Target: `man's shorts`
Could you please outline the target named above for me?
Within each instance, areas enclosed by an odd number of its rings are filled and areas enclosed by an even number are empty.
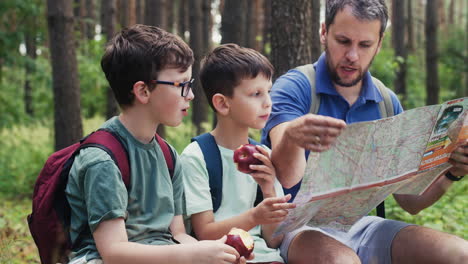
[[[291,242],[295,236],[304,231],[310,230],[313,231],[319,231],[339,241],[354,250],[360,258],[362,263],[380,263],[391,264],[391,248],[392,242],[397,233],[403,228],[409,226],[410,224],[398,221],[385,219],[373,216],[365,216],[353,225],[348,232],[344,232],[328,228],[316,228],[305,226],[286,234],[280,247],[281,256],[286,260],[288,259],[288,249]]]
[[[84,255],[84,257],[77,259],[74,260],[68,263],[69,264],[103,264],[103,261],[100,259],[95,259],[88,261],[86,261],[86,257]]]

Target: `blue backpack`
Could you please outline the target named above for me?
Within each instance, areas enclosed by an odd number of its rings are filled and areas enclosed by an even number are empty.
[[[223,174],[222,165],[221,155],[217,144],[214,137],[210,133],[206,133],[193,138],[192,137],[191,142],[196,141],[200,147],[203,154],[204,158],[206,164],[209,177],[209,184],[210,190],[213,206],[213,212],[216,212],[219,208],[221,204],[222,196],[222,178]],[[263,200],[263,195],[259,186],[258,185],[256,199],[254,205],[256,205]],[[261,144],[249,138],[249,143],[255,145],[259,145]]]

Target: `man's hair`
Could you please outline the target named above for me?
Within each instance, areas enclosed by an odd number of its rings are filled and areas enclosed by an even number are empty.
[[[231,98],[234,92],[234,88],[240,84],[242,80],[255,78],[258,74],[262,74],[266,79],[271,79],[273,75],[273,67],[267,58],[257,51],[249,48],[240,47],[239,45],[230,43],[219,46],[206,56],[202,61],[202,65],[200,71],[200,81],[208,101],[212,109],[217,112],[212,103],[212,98],[217,92]]]
[[[361,20],[366,20],[370,21],[374,20],[378,20],[381,22],[380,35],[381,39],[386,28],[388,19],[388,12],[387,7],[384,0],[326,0],[326,14],[325,23],[327,31],[328,31],[330,25],[333,24],[336,14],[347,6],[350,6],[355,17]]]
[[[127,106],[132,104],[135,96],[132,92],[133,86],[136,82],[141,81],[145,82],[152,91],[156,86],[150,82],[153,80],[157,80],[159,72],[166,68],[176,68],[186,70],[193,64],[194,60],[193,52],[187,44],[177,36],[167,32],[157,27],[138,24],[124,29],[110,40],[107,45],[103,56],[101,60],[101,66],[118,103],[122,106]]]

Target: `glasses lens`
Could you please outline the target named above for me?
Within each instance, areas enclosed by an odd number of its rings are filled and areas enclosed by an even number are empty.
[[[191,79],[191,80],[185,83],[184,84],[182,88],[182,96],[185,97],[188,95],[192,86],[193,80],[195,79]]]

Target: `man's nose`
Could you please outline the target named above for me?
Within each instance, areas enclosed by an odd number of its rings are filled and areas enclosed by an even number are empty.
[[[350,61],[352,62],[357,61],[359,56],[358,57],[358,52],[356,47],[350,47],[346,54],[346,58]]]

